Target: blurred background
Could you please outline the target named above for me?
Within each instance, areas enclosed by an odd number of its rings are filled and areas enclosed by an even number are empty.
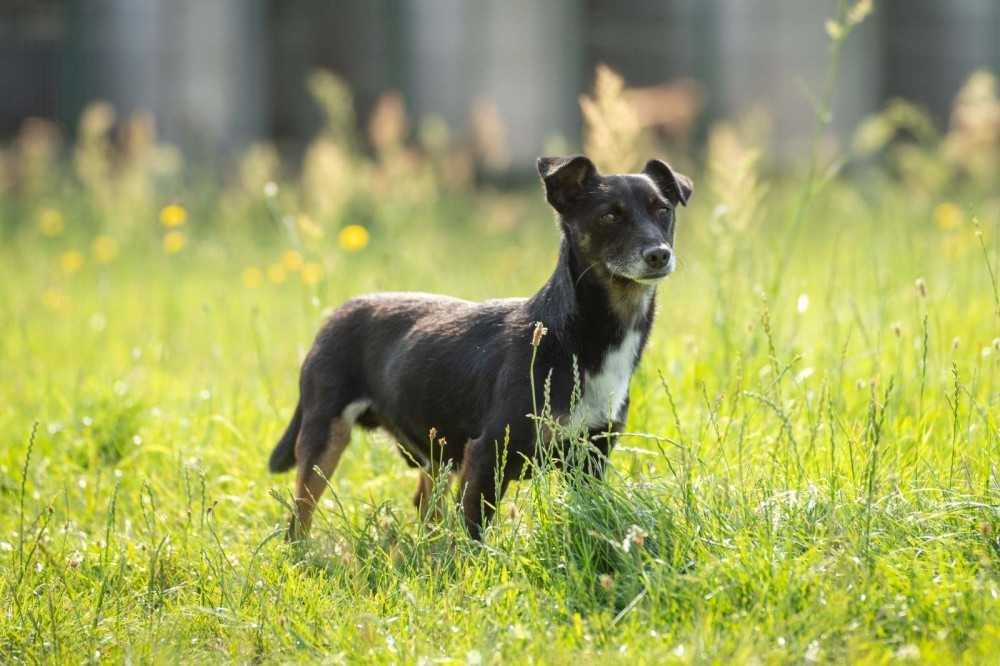
[[[157,139],[177,147],[188,161],[213,163],[230,157],[261,141],[276,146],[283,156],[297,157],[329,121],[308,82],[317,69],[334,73],[353,94],[355,113],[351,119],[363,133],[376,106],[387,98],[411,119],[433,119],[459,137],[487,145],[486,168],[499,174],[530,171],[538,153],[581,146],[580,95],[593,89],[596,65],[603,62],[623,77],[639,124],[688,149],[704,143],[714,122],[765,112],[769,125],[764,152],[779,164],[807,151],[815,123],[815,97],[822,95],[829,65],[829,17],[837,15],[838,3],[791,0],[510,0],[500,3],[453,0],[361,0],[281,2],[277,0],[3,0],[0,4],[0,143],[13,139],[31,117],[52,120],[72,139],[84,109],[97,99],[111,103],[119,120],[146,113]],[[1000,69],[1000,4],[994,0],[885,0],[854,30],[839,59],[831,139],[847,139],[859,122],[897,97],[912,101],[943,132],[949,125],[953,99],[975,69]]]

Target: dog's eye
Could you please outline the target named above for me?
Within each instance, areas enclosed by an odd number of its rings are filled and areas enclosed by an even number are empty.
[[[669,207],[664,206],[657,208],[656,213],[657,217],[665,221],[669,219],[671,210]]]
[[[619,214],[615,212],[608,212],[600,217],[601,222],[606,223],[616,223],[619,219]]]

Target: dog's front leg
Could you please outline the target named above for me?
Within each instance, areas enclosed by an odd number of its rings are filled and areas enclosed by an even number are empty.
[[[490,521],[510,481],[516,479],[523,467],[526,441],[521,433],[516,436],[513,428],[508,431],[506,425],[502,428],[488,429],[482,436],[469,442],[464,453],[459,486],[459,498],[462,504],[465,524],[470,536],[477,540],[482,540],[484,530]]]

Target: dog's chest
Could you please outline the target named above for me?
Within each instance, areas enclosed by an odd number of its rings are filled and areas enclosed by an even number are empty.
[[[641,336],[638,331],[630,330],[619,345],[608,350],[598,370],[594,372],[585,372],[582,380],[582,393],[579,401],[573,408],[570,415],[570,422],[573,427],[597,428],[606,426],[617,419],[628,396],[629,386],[641,345]]]

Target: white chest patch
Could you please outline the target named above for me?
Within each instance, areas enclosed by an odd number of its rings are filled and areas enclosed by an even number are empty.
[[[637,331],[628,331],[619,347],[609,349],[598,372],[585,372],[583,379],[583,387],[581,399],[570,414],[570,425],[574,428],[596,428],[603,427],[616,419],[628,396],[629,385],[639,350],[641,338]]]

